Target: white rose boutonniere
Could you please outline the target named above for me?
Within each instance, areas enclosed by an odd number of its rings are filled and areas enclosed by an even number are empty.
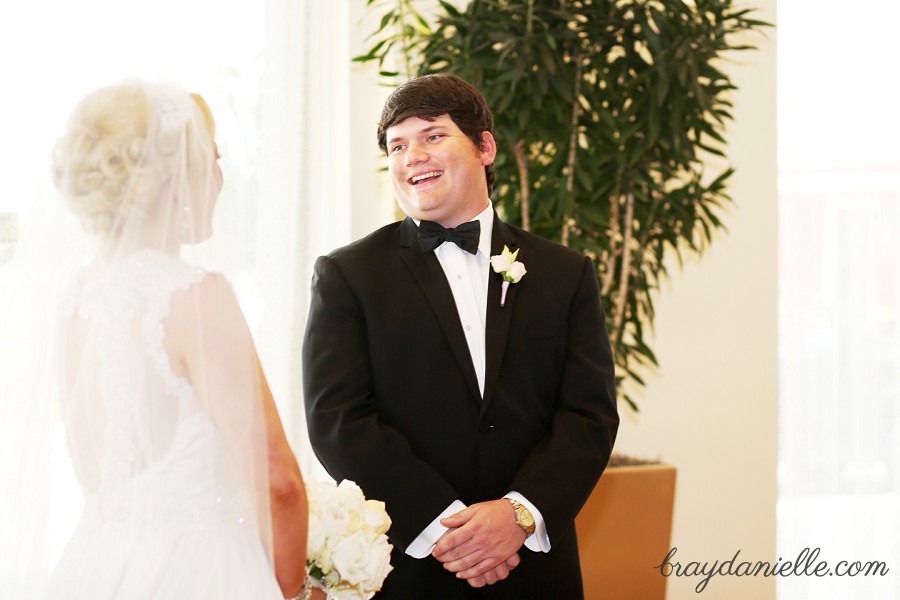
[[[490,260],[492,268],[495,272],[502,275],[503,279],[501,291],[501,299],[500,306],[504,308],[509,285],[512,283],[518,283],[527,272],[523,263],[516,260],[519,249],[512,253],[505,244],[501,254],[492,256]]]
[[[392,569],[390,562],[391,546],[386,535],[391,523],[383,502],[366,499],[361,489],[353,481],[343,480],[339,486],[321,482],[308,482],[307,489],[310,520],[308,536],[307,569],[311,578],[325,585],[330,600],[366,600],[379,591],[385,578]]]

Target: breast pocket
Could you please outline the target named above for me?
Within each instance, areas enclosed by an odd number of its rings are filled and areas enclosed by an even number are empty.
[[[532,374],[551,386],[558,380],[562,372],[565,356],[566,340],[568,325],[564,322],[561,323],[548,323],[536,324],[528,328],[526,335],[527,353],[532,370]]]

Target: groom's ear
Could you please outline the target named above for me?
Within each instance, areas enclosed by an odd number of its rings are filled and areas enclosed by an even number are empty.
[[[497,151],[496,141],[491,133],[487,131],[483,131],[481,134],[481,142],[479,146],[480,155],[483,167],[493,163],[495,159]]]

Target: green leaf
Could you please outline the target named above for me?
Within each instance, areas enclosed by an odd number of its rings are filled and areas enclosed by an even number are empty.
[[[455,6],[444,0],[439,0],[440,5],[441,5],[451,18],[457,18],[461,16],[461,14]]]
[[[590,174],[585,169],[579,168],[577,165],[575,168],[575,177],[581,187],[585,190],[589,192],[593,190],[594,186],[594,181]]]
[[[640,412],[637,404],[633,400],[627,393],[623,393],[621,396],[628,405],[631,410],[636,413]]]
[[[709,153],[723,158],[727,158],[724,152],[714,147],[710,146],[700,143],[698,143],[698,146],[705,151]]]
[[[383,15],[379,26],[375,33],[375,34],[379,33],[386,28],[388,24],[396,20],[399,16],[396,11],[389,11]]]
[[[540,48],[540,52],[543,64],[547,71],[552,74],[556,72],[557,67],[556,60],[554,56],[550,51],[547,46],[541,45]]]
[[[724,187],[725,182],[734,174],[734,168],[728,168],[715,179],[709,186],[709,190],[718,190]]]

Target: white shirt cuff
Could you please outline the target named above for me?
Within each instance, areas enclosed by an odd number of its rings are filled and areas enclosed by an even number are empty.
[[[466,508],[466,506],[461,500],[455,500],[415,538],[411,544],[406,549],[405,553],[413,558],[420,559],[429,556],[440,538],[448,529],[440,524],[440,520],[450,516]]]
[[[515,500],[525,506],[531,513],[535,522],[535,531],[525,539],[525,545],[530,551],[546,553],[550,551],[551,546],[545,523],[539,510],[521,494],[512,490],[503,497]]]

